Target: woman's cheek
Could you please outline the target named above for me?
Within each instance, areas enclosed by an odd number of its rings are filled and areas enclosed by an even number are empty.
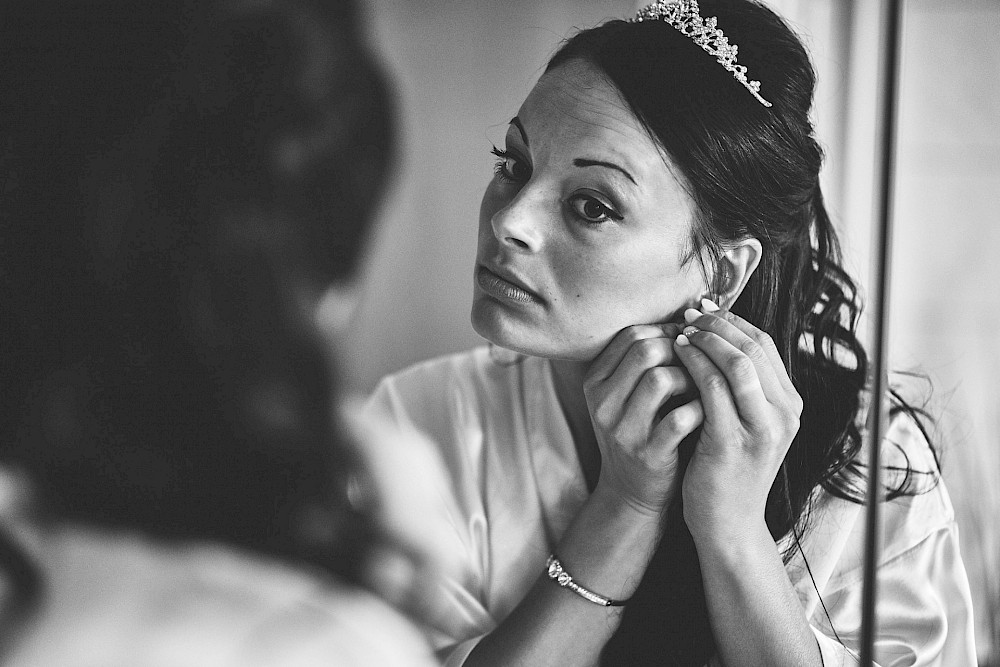
[[[488,184],[484,192],[480,208],[480,230],[481,234],[488,234],[492,235],[492,220],[494,215],[506,206],[510,199],[510,195],[504,191],[502,184],[497,183],[496,179],[492,179]]]
[[[672,321],[685,307],[695,302],[702,292],[699,280],[689,280],[688,272],[678,267],[668,267],[654,260],[636,261],[612,264],[590,263],[591,270],[577,280],[587,280],[588,289],[576,291],[587,295],[585,309],[590,315],[593,331],[612,336],[627,326]],[[577,266],[587,266],[587,262],[580,262]],[[652,272],[643,268],[656,268]]]
[[[635,323],[629,320],[634,310],[633,295],[620,289],[621,280],[615,276],[615,271],[605,270],[598,259],[592,257],[572,256],[569,261],[561,261],[554,271],[563,278],[561,293],[564,301],[562,310],[573,313],[572,328],[581,334],[582,341],[589,350],[597,345],[602,350],[601,341],[608,342],[620,329]]]

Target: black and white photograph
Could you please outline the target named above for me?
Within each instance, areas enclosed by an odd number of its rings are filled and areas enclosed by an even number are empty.
[[[1000,182],[1000,1],[990,0],[8,0],[0,9],[0,667],[1000,667]]]

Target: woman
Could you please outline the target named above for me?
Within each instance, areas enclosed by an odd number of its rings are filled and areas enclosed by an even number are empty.
[[[815,77],[802,44],[773,12],[748,0],[656,3],[639,13],[640,22],[613,21],[575,35],[561,46],[511,122],[481,206],[472,324],[500,353],[482,349],[422,364],[383,380],[372,398],[371,407],[438,440],[454,481],[461,514],[453,518],[468,573],[452,587],[452,613],[438,622],[448,665],[853,665],[860,627],[863,471],[860,431],[867,364],[855,330],[859,307],[853,283],[838,264],[837,240],[818,185],[821,156],[809,119]],[[877,659],[881,665],[974,665],[968,589],[948,495],[937,477],[936,458],[912,410],[900,403],[885,443],[892,470],[881,566]]]
[[[383,522],[361,455],[330,410],[336,397],[331,364],[314,321],[314,306],[330,284],[350,284],[388,170],[392,135],[388,91],[349,2],[316,0],[64,3],[35,0],[5,4],[0,29],[3,146],[2,271],[3,408],[0,439],[5,467],[0,547],[5,585],[0,630],[4,665],[432,665],[425,641],[405,618],[362,587],[362,581],[391,590],[405,602],[404,591],[368,577],[373,565],[417,550]]]

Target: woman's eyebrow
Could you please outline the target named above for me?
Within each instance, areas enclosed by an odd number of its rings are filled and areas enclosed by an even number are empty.
[[[630,173],[622,167],[616,164],[609,162],[583,158],[577,158],[573,160],[573,164],[578,167],[583,167],[598,166],[613,169],[618,171],[625,175],[630,181],[637,185],[637,183]]]
[[[517,116],[515,116],[510,120],[510,124],[514,125],[519,131],[521,135],[523,141],[526,147],[530,147],[529,144],[527,134],[521,122]]]
[[[584,158],[577,158],[573,160],[573,164],[578,167],[585,167],[598,166],[613,169],[618,171],[625,175],[632,183],[638,185],[633,176],[624,168],[616,164],[610,162]],[[523,126],[519,118],[516,116],[510,120],[510,124],[517,128],[526,147],[530,147],[526,131]]]

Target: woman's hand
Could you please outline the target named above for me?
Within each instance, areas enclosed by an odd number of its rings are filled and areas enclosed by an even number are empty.
[[[601,471],[598,485],[644,513],[661,515],[676,494],[679,480],[677,448],[682,439],[696,429],[703,419],[701,404],[697,399],[686,401],[663,414],[669,400],[693,393],[695,388],[690,375],[677,363],[674,350],[674,339],[681,329],[678,324],[631,326],[618,333],[590,366],[584,384],[584,391],[601,455]]]
[[[764,511],[769,491],[798,428],[803,402],[791,382],[773,341],[768,335],[736,315],[725,311],[705,312],[690,309],[684,313],[688,326],[674,344],[674,352],[690,374],[699,392],[704,411],[702,431],[683,481],[684,516],[694,539],[739,539],[740,531],[758,529],[764,520]]]

